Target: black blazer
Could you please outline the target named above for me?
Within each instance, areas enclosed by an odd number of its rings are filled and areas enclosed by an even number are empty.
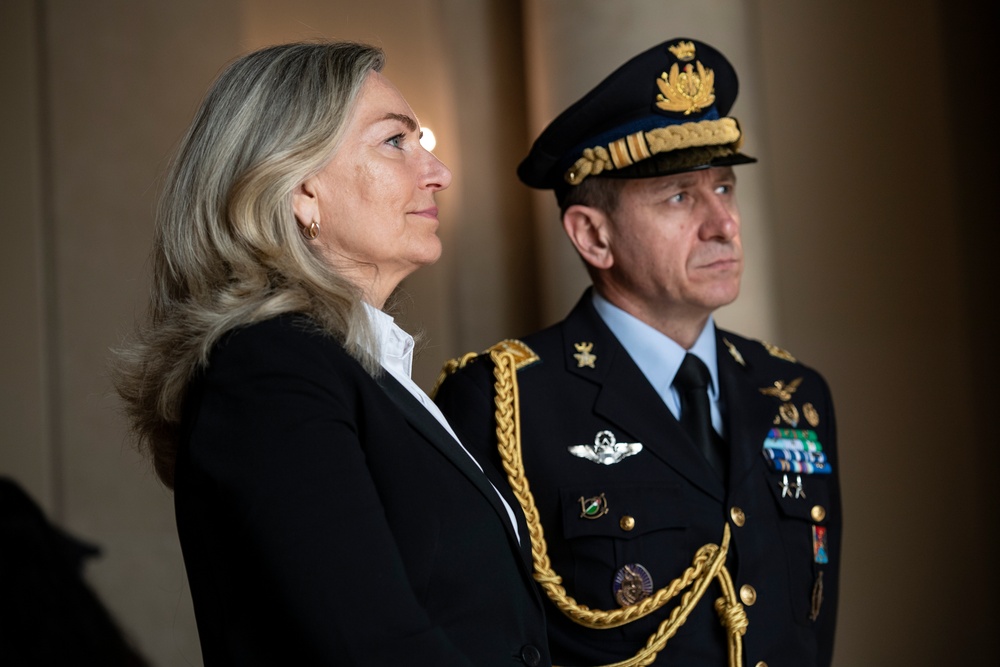
[[[612,581],[624,565],[639,563],[649,571],[654,589],[664,586],[689,566],[699,546],[719,542],[728,521],[733,536],[727,563],[737,590],[750,585],[757,596],[744,599],[749,625],[743,646],[747,666],[763,661],[770,667],[825,667],[830,665],[836,615],[841,519],[834,414],[827,385],[817,372],[753,341],[718,329],[717,349],[723,410],[729,449],[729,477],[725,484],[692,442],[629,355],[599,317],[588,292],[564,322],[523,339],[541,360],[518,371],[525,471],[541,517],[553,567],[571,596],[593,608],[616,609]],[[657,613],[623,628],[594,631],[573,623],[551,605],[547,614],[553,660],[559,665],[593,665],[622,660],[634,654],[675,606],[672,602]],[[492,366],[482,355],[443,383],[435,398],[465,444],[483,455],[494,450]],[[783,474],[769,467],[761,450],[770,428],[791,428],[780,417],[783,403],[796,406],[799,429],[813,429],[833,465],[833,475],[801,475],[804,495],[783,490]],[[655,664],[700,667],[726,666],[726,640],[712,604],[720,592],[714,584],[686,623],[669,642]],[[569,453],[568,446],[592,444],[600,431],[610,431],[619,443],[642,443],[642,451],[611,465],[601,465]],[[582,516],[580,499],[605,495],[609,512],[596,520]],[[828,563],[817,563],[813,553],[814,527],[826,530]],[[760,390],[800,379],[787,401]],[[579,364],[577,343],[593,343],[594,367]],[[741,509],[746,523],[740,527],[732,519],[731,509]],[[812,619],[814,590],[819,613]]]
[[[207,369],[193,382],[183,414],[183,436],[177,461],[175,495],[178,529],[191,587],[205,665],[550,665],[541,602],[531,582],[526,528],[520,527],[525,545],[518,545],[507,514],[486,477],[426,410],[388,374],[378,384],[336,341],[317,332],[307,318],[286,315],[231,332],[213,349]]]

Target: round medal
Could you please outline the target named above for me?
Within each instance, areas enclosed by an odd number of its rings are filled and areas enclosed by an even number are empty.
[[[650,595],[653,591],[653,580],[648,570],[640,564],[634,563],[626,565],[616,572],[613,583],[613,591],[615,599],[622,608],[635,604]]]

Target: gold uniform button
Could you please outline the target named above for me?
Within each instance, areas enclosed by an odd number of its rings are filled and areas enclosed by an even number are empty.
[[[626,515],[621,518],[619,524],[622,530],[627,531],[631,531],[635,526],[635,520],[633,517]]]
[[[752,606],[756,601],[757,595],[754,587],[750,585],[743,585],[740,589],[740,597],[743,603],[748,606]]]
[[[768,667],[767,663],[763,661],[760,661],[756,663],[755,667]]]
[[[742,509],[735,506],[731,508],[730,513],[731,518],[734,524],[739,527],[743,527],[746,521],[745,515]]]
[[[811,516],[814,521],[818,522],[822,522],[826,516],[826,512],[825,508],[819,505],[814,505],[811,510]]]

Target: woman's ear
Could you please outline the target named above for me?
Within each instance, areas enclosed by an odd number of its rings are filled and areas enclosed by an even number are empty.
[[[587,264],[596,269],[609,269],[613,264],[613,256],[611,250],[609,220],[607,215],[601,210],[591,207],[577,204],[569,207],[563,215],[562,221],[564,230],[582,258]]]
[[[295,188],[292,195],[292,201],[293,211],[299,225],[303,228],[307,228],[314,222],[318,223],[322,221],[320,219],[319,202],[315,179],[311,178],[305,181]]]

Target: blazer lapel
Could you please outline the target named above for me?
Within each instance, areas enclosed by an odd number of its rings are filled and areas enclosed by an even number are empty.
[[[496,469],[489,461],[482,461],[483,470],[497,492],[501,494],[511,508],[516,522],[519,539],[519,547],[522,559],[522,563],[529,578],[533,580],[533,560],[529,530],[521,506],[510,488],[509,482],[504,474]],[[508,518],[506,510],[502,508],[504,519]]]
[[[487,499],[499,515],[511,539],[517,542],[509,516],[499,499],[498,493],[507,487],[506,481],[497,485],[497,480],[491,479],[487,471],[493,467],[487,462],[475,461],[437,420],[407,389],[388,373],[384,372],[377,378],[377,382],[402,412],[409,423],[433,446],[458,468]],[[525,552],[523,546],[530,543],[523,517],[516,499],[508,491],[504,498],[511,505],[518,527],[522,560]],[[530,545],[527,552],[530,560]],[[482,468],[476,467],[479,462]]]

